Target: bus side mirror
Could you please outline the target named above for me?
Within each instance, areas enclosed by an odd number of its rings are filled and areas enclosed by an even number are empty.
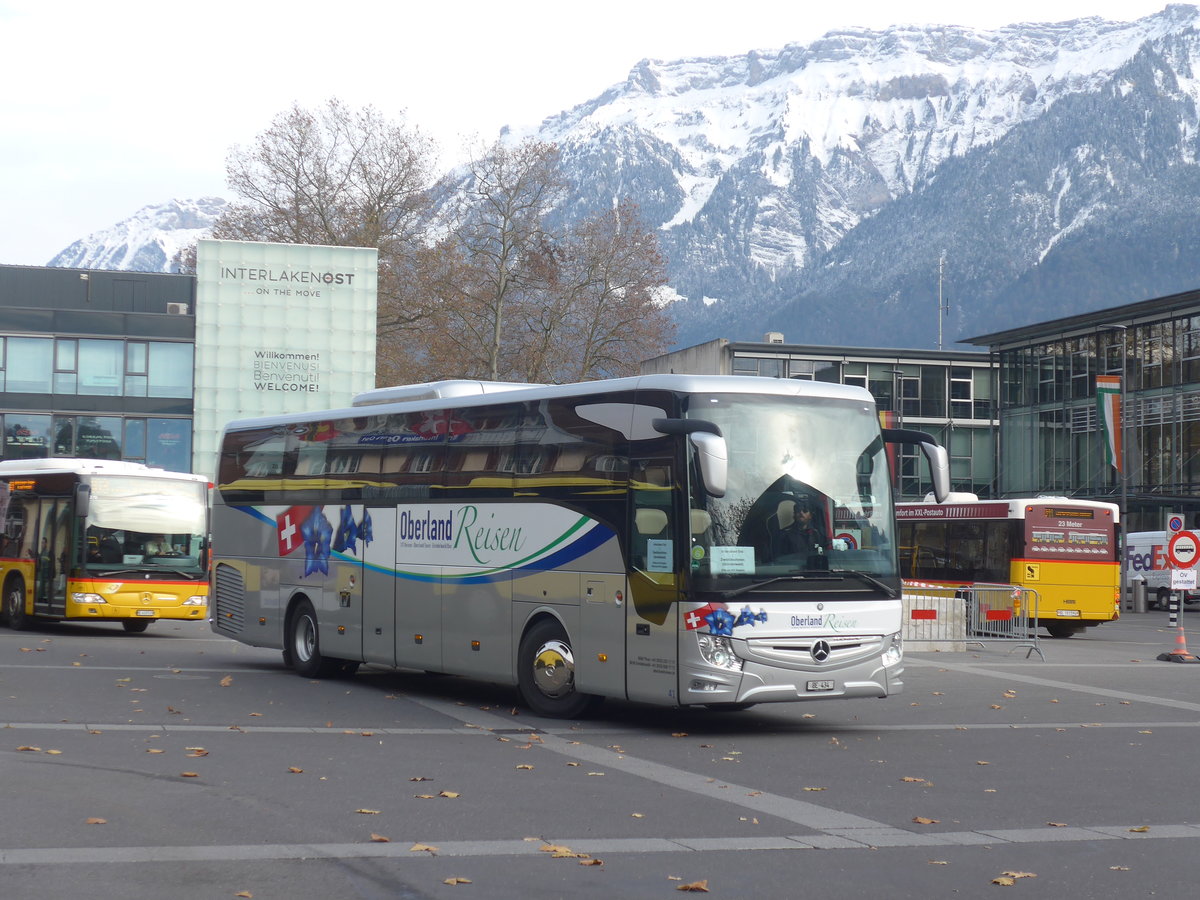
[[[708,494],[715,497],[724,497],[727,487],[728,455],[726,442],[723,436],[702,432],[698,432],[689,436],[695,451],[705,489]]]
[[[919,444],[929,464],[934,497],[938,503],[943,502],[950,492],[950,481],[949,460],[947,451],[929,433],[908,429],[883,429],[883,440],[888,443],[898,443]]]
[[[682,419],[654,418],[651,423],[655,430],[663,434],[687,434],[693,446],[706,492],[713,497],[723,497],[727,488],[728,454],[726,442],[718,426],[714,423],[700,419]]]
[[[90,485],[84,484],[75,484],[75,516],[81,519],[86,518],[89,512],[90,504]]]

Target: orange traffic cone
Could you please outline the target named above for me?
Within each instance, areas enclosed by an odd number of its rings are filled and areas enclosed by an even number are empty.
[[[1200,659],[1189,653],[1186,645],[1184,629],[1181,623],[1178,629],[1174,650],[1168,652],[1162,653],[1157,656],[1157,660],[1162,661],[1168,661],[1180,663],[1200,663]]]

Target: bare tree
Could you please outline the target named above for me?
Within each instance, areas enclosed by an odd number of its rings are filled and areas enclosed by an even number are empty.
[[[418,336],[420,323],[429,315],[424,292],[416,288],[426,265],[426,230],[429,218],[429,191],[435,157],[434,143],[400,120],[392,121],[371,106],[355,110],[334,98],[314,112],[295,105],[276,117],[250,148],[233,147],[226,160],[227,185],[239,197],[213,227],[214,238],[379,248],[378,326],[381,370],[398,365],[393,357],[399,348]]]
[[[448,317],[446,328],[457,330],[461,350],[489,380],[522,377],[519,362],[513,358],[512,323],[507,319],[510,305],[525,300],[539,285],[541,256],[554,241],[545,224],[548,215],[569,188],[561,172],[558,148],[552,144],[529,140],[511,147],[498,142],[469,163],[469,177],[461,203],[455,210],[446,247],[462,261],[457,273],[461,280],[442,294],[443,311]]]
[[[637,205],[627,198],[611,209],[592,216],[569,229],[557,248],[546,300],[528,312],[527,328],[532,344],[526,353],[535,369],[532,380],[584,380],[633,374],[641,360],[666,351],[675,328],[662,303],[662,290],[666,282],[665,267],[657,237],[642,223]]]

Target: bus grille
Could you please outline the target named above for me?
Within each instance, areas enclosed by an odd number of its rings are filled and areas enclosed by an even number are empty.
[[[215,595],[213,599],[213,622],[217,631],[232,636],[238,636],[245,628],[245,588],[242,573],[230,565],[218,564],[215,569],[214,583]]]
[[[882,651],[882,639],[878,636],[832,635],[828,636],[764,638],[751,638],[746,640],[746,657],[750,660],[809,671],[814,671],[833,665],[844,664],[880,655]],[[821,662],[817,662],[813,655],[814,644],[821,639],[829,646],[829,656]]]

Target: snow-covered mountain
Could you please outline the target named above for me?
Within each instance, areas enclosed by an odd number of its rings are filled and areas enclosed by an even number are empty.
[[[172,271],[172,261],[178,252],[201,237],[205,237],[228,203],[223,198],[208,197],[195,200],[175,199],[163,204],[144,207],[129,218],[74,242],[48,262],[49,266],[164,272]]]
[[[891,346],[932,346],[938,329],[938,272],[949,307],[945,341],[1200,286],[1200,51],[1197,7],[1174,5],[1136,22],[1120,23],[1091,18],[1052,24],[1017,24],[988,32],[953,26],[838,30],[814,42],[737,56],[637,63],[626,80],[586,103],[548,118],[530,135],[559,144],[575,190],[560,214],[573,217],[631,196],[664,241],[681,345],[718,337],[755,340],[770,329],[795,342]],[[126,259],[138,258],[139,245],[127,230],[112,242]],[[83,255],[67,258],[72,246],[51,264],[88,265]]]

